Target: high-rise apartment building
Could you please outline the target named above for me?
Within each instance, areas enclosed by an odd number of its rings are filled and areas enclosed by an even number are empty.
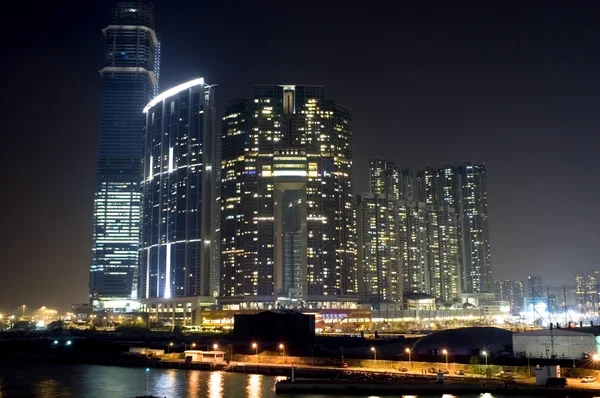
[[[495,281],[495,290],[496,300],[509,302],[512,314],[518,314],[523,311],[524,299],[524,295],[523,282],[516,280],[501,280],[499,281]]]
[[[216,268],[213,251],[216,243],[213,210],[218,194],[215,174],[219,171],[215,149],[218,138],[215,130],[214,88],[205,84],[201,78],[180,85],[157,96],[145,108],[146,124],[143,146],[144,150],[142,192],[142,234],[140,252],[140,299],[167,299],[193,296],[212,297],[215,290],[213,285]]]
[[[403,286],[402,277],[402,263],[399,237],[399,217],[398,200],[392,195],[368,193],[357,196],[357,200],[358,264],[358,275],[359,293],[361,301],[374,303],[387,302],[401,303]]]
[[[454,197],[455,205],[459,219],[459,249],[461,261],[462,279],[462,288],[465,293],[493,293],[492,286],[491,261],[487,196],[487,176],[485,166],[474,164],[470,162],[465,162],[456,168],[455,173],[457,179],[456,190]]]
[[[242,303],[256,307],[258,302],[271,304],[277,296],[288,297],[299,302],[330,299],[357,294],[355,223],[352,189],[352,135],[350,110],[325,98],[323,86],[272,85],[255,87],[253,99],[229,102],[223,119],[221,173],[221,295],[223,303]]]
[[[578,272],[575,276],[575,293],[577,300],[577,304],[581,311],[592,311],[597,309],[600,303],[600,271],[589,270]]]
[[[415,179],[418,193],[418,201],[435,206],[450,206],[455,208],[458,219],[459,255],[461,266],[461,285],[464,293],[492,293],[491,260],[487,198],[487,178],[485,166],[474,164],[470,162],[464,162],[457,166],[444,165],[439,168],[424,168],[417,171]]]
[[[89,287],[93,306],[126,310],[131,304],[128,300],[137,298],[139,230],[141,192],[140,188],[142,155],[142,139],[144,124],[143,108],[157,92],[160,60],[160,42],[155,31],[153,6],[149,1],[131,1],[118,1],[110,12],[108,25],[102,30],[105,38],[104,65],[100,71],[101,86],[98,162],[95,184],[93,215],[93,237]]]
[[[400,228],[400,243],[403,262],[404,288],[405,293],[423,293],[428,294],[442,301],[448,302],[459,297],[461,292],[458,250],[457,219],[453,208],[445,206],[430,206],[422,202],[407,202],[399,205]]]
[[[400,168],[394,161],[378,158],[371,158],[370,163],[369,174],[370,192],[376,194],[393,195],[398,201],[411,201],[415,195],[414,190],[415,182],[413,178],[413,174],[411,168]]]

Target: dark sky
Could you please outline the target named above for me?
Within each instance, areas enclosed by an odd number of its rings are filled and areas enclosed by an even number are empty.
[[[327,96],[353,109],[355,189],[366,190],[368,158],[374,156],[394,157],[402,165],[415,167],[469,159],[487,164],[493,271],[494,277],[522,279],[529,273],[540,274],[549,284],[571,283],[574,270],[599,267],[598,252],[600,216],[598,206],[600,71],[600,11],[589,2],[562,2],[560,9],[551,2],[529,3],[528,9],[511,2],[498,2],[503,7],[463,7],[457,2],[420,2],[422,7],[377,8],[377,2],[360,2],[360,8],[305,2],[223,2],[156,0],[157,28],[163,37],[161,85],[164,89],[197,76],[219,85],[217,94],[221,113],[227,100],[251,96],[253,84],[324,84]],[[2,166],[0,278],[0,310],[11,310],[19,305],[68,307],[70,303],[87,301],[87,291],[99,100],[99,74],[103,57],[102,29],[112,0],[48,2],[37,8],[30,3],[16,4],[22,9],[3,10],[2,111]]]

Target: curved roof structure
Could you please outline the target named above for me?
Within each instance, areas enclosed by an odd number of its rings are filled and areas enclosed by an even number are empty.
[[[504,329],[492,327],[470,327],[466,328],[451,329],[435,332],[423,337],[416,342],[412,349],[415,354],[427,355],[439,353],[445,348],[451,355],[462,356],[466,356],[475,354],[480,350],[486,350],[491,353],[504,351],[506,346],[512,345],[512,332]]]
[[[149,109],[165,99],[191,87],[198,85],[204,85],[204,78],[198,78],[181,84],[177,86],[167,90],[161,93],[151,100],[146,106],[143,111],[143,113],[147,113]]]

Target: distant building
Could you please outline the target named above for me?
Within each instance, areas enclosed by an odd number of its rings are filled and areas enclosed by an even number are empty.
[[[361,301],[375,303],[391,301],[401,303],[403,286],[402,277],[402,264],[398,225],[399,219],[398,200],[392,195],[367,193],[357,196],[357,212],[359,293]]]
[[[213,253],[217,240],[214,234],[213,211],[218,193],[215,176],[219,168],[216,159],[215,149],[217,140],[213,100],[214,88],[205,84],[201,78],[182,84],[159,95],[145,107],[146,125],[143,144],[144,152],[143,166],[144,176],[141,184],[143,188],[142,233],[140,248],[140,298],[148,304],[183,313],[183,323],[190,323],[193,310],[191,304],[197,302],[186,298],[193,297],[203,297],[210,303],[214,292],[214,274],[217,270]]]
[[[461,292],[460,281],[460,273],[458,252],[457,219],[454,209],[446,206],[432,206],[424,203],[406,202],[399,206],[400,222],[400,244],[403,262],[404,292],[409,293],[424,293],[432,296],[439,300],[448,302],[459,297]]]
[[[527,290],[525,298],[525,309],[528,311],[532,311],[534,306],[540,304],[547,305],[547,298],[543,288],[542,279],[540,276],[533,276],[529,275],[527,279]]]
[[[517,314],[523,311],[524,297],[523,282],[516,280],[502,280],[498,281],[495,281],[495,292],[496,300],[510,303],[510,309],[512,314]]]
[[[101,83],[98,162],[94,191],[92,256],[91,260],[89,286],[90,299],[95,308],[116,309],[127,312],[132,300],[138,298],[138,257],[141,189],[140,188],[144,117],[142,110],[157,92],[159,78],[161,45],[155,30],[153,6],[150,2],[134,1],[119,1],[110,11],[108,24],[102,31],[105,37],[104,64],[100,71]]]
[[[575,293],[577,301],[577,305],[581,311],[587,312],[588,311],[597,311],[600,303],[600,271],[590,270],[586,270],[577,273],[575,277]]]
[[[485,165],[466,162],[456,165],[444,165],[438,168],[428,167],[417,170],[415,174],[409,169],[400,168],[391,161],[375,158],[370,161],[370,180],[371,192],[375,193],[394,194],[404,205],[409,202],[418,203],[438,208],[443,206],[453,208],[457,221],[458,250],[459,268],[461,279],[458,284],[463,293],[493,293],[493,285],[491,274],[491,260],[487,198],[487,177]],[[420,275],[421,283],[425,285],[430,276]],[[417,247],[417,253],[412,254],[419,256]]]

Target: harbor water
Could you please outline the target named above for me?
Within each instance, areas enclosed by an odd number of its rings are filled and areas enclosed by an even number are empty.
[[[149,369],[93,365],[39,364],[28,362],[6,363],[0,362],[0,398],[28,398],[32,397],[47,398],[128,398],[150,394],[157,397],[178,398],[276,398],[274,387],[278,377],[249,374],[172,369]],[[278,395],[279,398],[328,398],[323,395]],[[353,396],[339,396],[335,398],[368,398],[363,395]],[[476,398],[476,396],[461,396],[457,398]],[[423,397],[418,398],[432,398],[435,396]],[[493,398],[503,398],[498,395]],[[487,394],[486,398],[493,397]]]

